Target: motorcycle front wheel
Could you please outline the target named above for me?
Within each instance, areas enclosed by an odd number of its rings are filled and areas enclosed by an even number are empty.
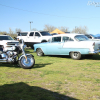
[[[35,60],[33,56],[31,55],[26,55],[27,59],[23,56],[21,58],[18,62],[20,67],[24,68],[25,69],[30,69],[34,66],[35,62]]]

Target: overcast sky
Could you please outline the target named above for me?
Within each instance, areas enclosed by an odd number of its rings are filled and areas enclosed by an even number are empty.
[[[79,0],[0,0],[0,31],[4,31],[9,32],[9,28],[11,28],[14,32],[16,28],[20,28],[23,31],[30,31],[30,25],[29,21],[33,21],[32,25],[31,23],[31,28],[35,28],[39,30],[43,30],[44,29],[44,25],[48,24],[56,27],[62,27],[60,26],[68,27],[69,29],[69,31],[71,31],[76,27],[82,27],[87,26],[89,35],[90,34],[96,34],[100,33],[100,0]]]

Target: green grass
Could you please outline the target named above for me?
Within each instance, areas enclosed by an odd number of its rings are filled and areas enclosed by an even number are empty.
[[[100,100],[100,57],[99,55],[95,55],[91,58],[86,58],[84,57],[80,60],[74,60],[72,59],[68,56],[48,56],[38,57],[35,52],[34,54],[32,49],[27,49],[27,53],[28,52],[34,55],[35,60],[35,64],[33,68],[31,69],[23,69],[17,66],[18,65],[6,64],[0,64],[0,100]]]

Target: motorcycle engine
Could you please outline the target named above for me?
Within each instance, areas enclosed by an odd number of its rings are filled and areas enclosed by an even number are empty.
[[[10,63],[14,62],[14,60],[17,54],[17,52],[9,51],[8,51],[5,53],[0,54],[0,59],[4,59],[6,61]]]
[[[8,51],[5,53],[7,54],[7,58],[8,62],[14,62],[14,58],[17,53],[16,52]]]
[[[13,52],[12,51],[9,51],[5,53],[9,56],[7,57],[11,57],[13,54]]]

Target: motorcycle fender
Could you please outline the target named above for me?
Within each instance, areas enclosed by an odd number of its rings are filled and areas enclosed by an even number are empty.
[[[24,55],[21,55],[18,60],[19,61]],[[35,57],[31,54],[27,54],[25,55],[29,55],[33,57]]]

